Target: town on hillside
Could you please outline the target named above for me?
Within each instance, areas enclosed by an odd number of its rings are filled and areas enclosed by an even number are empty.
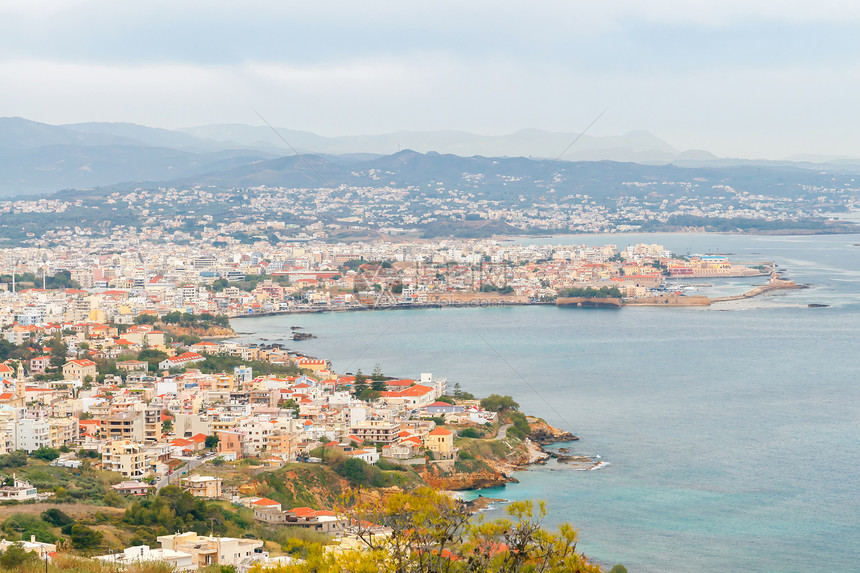
[[[271,346],[205,341],[185,345],[164,331],[164,316],[125,328],[115,324],[77,323],[37,326],[16,342],[0,339],[0,384],[0,475],[8,476],[0,490],[0,499],[12,504],[48,503],[40,518],[21,518],[17,512],[0,524],[6,538],[0,542],[0,550],[13,546],[55,560],[59,548],[121,566],[142,562],[164,562],[183,572],[217,564],[245,572],[256,564],[273,565],[295,562],[288,548],[296,536],[334,546],[355,544],[355,524],[339,510],[342,497],[357,487],[408,490],[426,484],[449,490],[501,485],[512,480],[514,457],[523,465],[547,457],[528,440],[534,423],[541,441],[547,439],[546,425],[523,415],[511,397],[493,395],[481,400],[427,372],[412,380],[385,376],[379,366],[371,373],[337,373],[330,362]],[[561,431],[556,442],[576,438]],[[97,516],[112,507],[119,513]]]

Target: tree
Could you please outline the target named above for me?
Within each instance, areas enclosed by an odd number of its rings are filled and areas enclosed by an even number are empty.
[[[158,370],[159,363],[166,359],[168,356],[165,352],[153,349],[145,349],[140,352],[137,358],[138,360],[147,362],[149,371],[154,372]]]
[[[70,536],[73,547],[80,550],[89,550],[97,547],[102,543],[103,534],[84,525],[76,523],[70,528]]]
[[[178,324],[180,321],[183,314],[178,311],[172,311],[162,317],[162,322],[166,324]]]
[[[497,412],[502,412],[508,410],[518,410],[519,405],[510,395],[503,396],[496,394],[491,394],[491,395],[481,400],[481,405],[485,410]]]
[[[133,322],[138,325],[148,324],[150,325],[154,324],[158,321],[158,317],[154,314],[144,313],[145,314],[140,314],[134,317]]]
[[[300,407],[298,403],[293,399],[289,399],[285,400],[281,400],[278,404],[278,407],[283,410],[292,410],[295,418],[298,418],[300,413]]]
[[[57,334],[52,340],[50,347],[50,354],[51,356],[50,363],[53,368],[60,368],[65,364],[67,357],[67,347],[60,334]]]
[[[0,556],[0,567],[6,570],[20,569],[25,563],[33,563],[38,561],[38,556],[33,551],[27,551],[24,547],[17,543],[10,545]]]
[[[374,392],[381,392],[386,390],[387,388],[385,375],[384,375],[380,365],[378,362],[375,366],[371,376],[372,383],[371,384],[371,390]]]
[[[46,522],[56,527],[62,527],[73,524],[76,521],[60,509],[55,508],[51,508],[41,513],[41,519]]]
[[[365,393],[368,388],[367,383],[367,377],[362,374],[361,369],[359,369],[356,374],[355,378],[355,382],[353,387],[354,393],[357,397]]]
[[[546,514],[544,503],[520,502],[511,503],[504,518],[486,522],[481,519],[474,522],[464,505],[444,494],[426,487],[407,493],[395,493],[382,499],[361,498],[345,513],[355,525],[356,534],[364,548],[325,553],[320,546],[309,546],[305,564],[279,567],[277,573],[309,572],[332,573],[341,571],[395,573],[457,573],[476,572],[501,573],[597,573],[601,570],[576,551],[576,531],[568,524],[561,525],[555,533],[547,530],[540,525]],[[390,531],[390,535],[378,535],[382,527]]]
[[[59,458],[60,455],[57,449],[48,447],[41,447],[30,454],[31,457],[41,459],[47,461],[51,461],[55,459]]]
[[[124,507],[126,503],[125,499],[115,492],[111,490],[106,493],[103,497],[103,503],[110,507]]]
[[[219,437],[216,435],[210,435],[205,438],[204,444],[206,448],[215,448],[219,441]]]

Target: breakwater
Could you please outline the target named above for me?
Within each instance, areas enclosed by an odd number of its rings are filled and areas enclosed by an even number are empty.
[[[767,284],[758,286],[742,294],[722,297],[718,297],[711,299],[711,303],[716,303],[734,301],[752,298],[771,291],[786,289],[801,289],[805,287],[796,283],[797,282],[782,279],[775,275]]]

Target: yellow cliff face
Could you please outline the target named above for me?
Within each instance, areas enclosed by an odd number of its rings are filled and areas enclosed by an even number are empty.
[[[435,464],[431,464],[427,469],[420,474],[423,481],[428,485],[436,489],[455,491],[487,488],[500,486],[518,481],[490,468],[486,468],[475,471],[464,472],[456,471],[446,472]]]
[[[163,325],[163,329],[172,335],[177,336],[190,335],[197,336],[202,338],[235,336],[237,334],[230,328],[215,326],[211,326],[206,328],[198,327],[185,327],[170,325]]]

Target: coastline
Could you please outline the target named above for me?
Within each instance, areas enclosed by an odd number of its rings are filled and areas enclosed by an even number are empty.
[[[776,290],[795,290],[808,288],[808,285],[799,285],[793,281],[782,280],[776,276],[768,284],[755,286],[750,290],[737,295],[710,298],[704,295],[694,295],[690,296],[666,294],[666,295],[636,299],[625,299],[621,302],[615,302],[620,299],[558,299],[554,301],[529,301],[476,297],[469,300],[452,301],[446,300],[409,304],[383,304],[372,306],[360,306],[345,308],[324,308],[276,311],[261,313],[253,313],[230,316],[230,319],[258,318],[274,316],[351,312],[461,308],[477,308],[511,306],[531,306],[606,307],[619,308],[631,306],[679,307],[708,306],[712,304],[752,298]],[[223,338],[235,337],[235,335],[224,335]],[[485,293],[468,293],[478,295]]]
[[[365,353],[373,338],[341,347],[342,340],[389,327],[384,315],[322,315],[300,319],[277,318],[235,327],[246,332],[266,331],[265,338],[291,324],[300,324],[321,335],[308,349],[367,371],[378,361],[391,372],[417,372],[411,350],[424,347],[435,362],[431,366],[477,393],[513,393],[522,387],[504,364],[458,368],[458,360],[470,365],[481,345],[468,339],[470,319],[493,346],[507,351],[505,330],[519,323],[527,324],[507,358],[520,371],[530,371],[534,355],[547,362],[546,383],[538,389],[559,398],[552,404],[562,412],[577,412],[572,421],[584,441],[570,452],[599,453],[611,464],[600,471],[571,474],[575,470],[552,459],[512,475],[521,481],[515,487],[459,492],[465,498],[545,499],[550,507],[549,523],[567,519],[585,527],[581,547],[596,558],[629,551],[628,565],[665,555],[665,543],[677,544],[682,561],[703,559],[700,547],[712,547],[723,556],[704,563],[716,570],[733,561],[732,550],[752,557],[754,565],[779,557],[778,545],[802,536],[816,541],[814,547],[805,546],[803,557],[821,559],[835,570],[845,570],[847,561],[838,557],[847,537],[837,532],[810,531],[809,521],[823,510],[839,519],[850,518],[853,499],[838,474],[852,466],[836,463],[852,426],[831,425],[835,440],[825,440],[814,430],[808,405],[795,398],[810,392],[818,401],[814,413],[851,422],[850,403],[834,401],[831,396],[850,392],[850,347],[857,309],[856,282],[842,281],[844,268],[856,269],[857,236],[799,247],[794,241],[746,245],[751,254],[726,241],[723,251],[753,259],[777,247],[783,252],[800,250],[788,270],[798,284],[835,285],[836,292],[778,291],[749,300],[715,305],[712,310],[754,306],[749,312],[704,312],[679,327],[677,312],[630,311],[626,313],[551,313],[539,308],[506,309],[496,312],[424,313],[388,315],[397,323]],[[642,362],[638,355],[672,356],[679,337],[688,333],[695,344],[691,350],[701,362],[706,384],[691,385],[676,360],[669,361],[668,375],[654,378],[654,387],[632,383],[598,386],[589,374],[591,350],[600,350],[607,377],[622,377]],[[666,396],[678,417],[678,424],[657,413],[633,417],[628,409],[655,399],[654,390]],[[832,357],[839,369],[823,369],[821,388],[809,384],[803,361],[816,355]],[[530,343],[543,328],[569,333],[563,341],[545,346]],[[707,406],[715,390],[725,397],[730,425]],[[732,351],[745,370],[743,376],[718,375]],[[761,435],[771,437],[779,457],[753,455]],[[758,281],[720,281],[722,295],[748,290]],[[731,532],[748,527],[762,542],[739,546]],[[775,364],[782,366],[778,392],[761,383]],[[705,472],[712,477],[716,493],[691,486]],[[835,307],[823,313],[807,313],[807,300],[826,302]],[[803,432],[775,435],[774,419]],[[552,416],[536,397],[527,411],[543,416]],[[630,523],[629,512],[656,517],[649,524]],[[649,542],[632,548],[626,541],[638,534]],[[723,453],[746,461],[742,464],[723,464]],[[797,344],[784,333],[795,330],[804,340]],[[677,444],[701,456],[678,455]],[[777,307],[764,311],[760,308],[772,297]],[[802,500],[786,509],[785,499],[797,499],[799,490]],[[583,350],[565,354],[557,350],[567,346]],[[819,484],[820,471],[827,478],[826,491]],[[691,531],[690,515],[703,530]],[[766,415],[754,417],[749,402]],[[505,504],[493,503],[495,514],[504,510]],[[800,304],[787,307],[784,299],[796,299]],[[564,378],[569,371],[584,372],[581,376]],[[724,428],[729,433],[721,439],[713,435]],[[797,453],[792,441],[808,447]],[[412,337],[413,330],[434,333]],[[567,443],[546,447],[556,452]],[[435,345],[433,336],[449,341]],[[772,475],[777,485],[767,489]],[[750,487],[736,488],[742,479]],[[632,506],[631,491],[639,496]]]

